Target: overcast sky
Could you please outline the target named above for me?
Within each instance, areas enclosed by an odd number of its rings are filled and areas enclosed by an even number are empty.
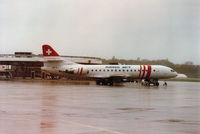
[[[196,64],[200,64],[200,0],[0,0],[0,54],[14,53],[16,51],[31,51],[36,54],[41,53],[41,48],[42,44],[50,44],[62,55],[94,56],[104,58],[112,58],[112,56],[116,56],[116,58],[133,59],[139,57],[142,59],[166,59],[166,58],[175,63],[183,63],[186,61],[192,61]]]

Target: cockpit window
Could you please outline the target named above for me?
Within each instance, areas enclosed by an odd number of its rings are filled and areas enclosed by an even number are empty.
[[[171,72],[176,72],[173,70],[171,70]]]

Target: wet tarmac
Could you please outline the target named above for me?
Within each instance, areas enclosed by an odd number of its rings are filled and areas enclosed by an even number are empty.
[[[0,134],[200,134],[200,83],[188,82],[168,82],[168,87],[145,87],[128,83],[123,86],[115,86],[111,87],[107,86],[98,86],[93,83],[82,83],[78,84],[72,83],[49,82],[19,81],[0,81]]]

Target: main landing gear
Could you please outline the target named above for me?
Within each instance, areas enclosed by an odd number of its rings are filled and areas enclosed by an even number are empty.
[[[154,86],[159,86],[159,82],[155,82],[157,83],[154,83]]]
[[[113,81],[108,79],[109,80],[96,80],[96,84],[99,85],[106,85],[113,86]]]

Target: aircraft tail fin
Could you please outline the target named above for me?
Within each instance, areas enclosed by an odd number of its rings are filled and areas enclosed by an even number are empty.
[[[42,46],[43,54],[43,56],[59,56],[59,54],[49,45],[46,44]]]
[[[60,66],[61,63],[65,61],[65,64],[69,65],[78,64],[72,61],[70,61],[62,57],[60,57],[60,55],[49,45],[46,44],[42,46],[43,54],[45,60],[44,64],[45,62],[45,66],[49,66],[53,65],[56,66]]]

